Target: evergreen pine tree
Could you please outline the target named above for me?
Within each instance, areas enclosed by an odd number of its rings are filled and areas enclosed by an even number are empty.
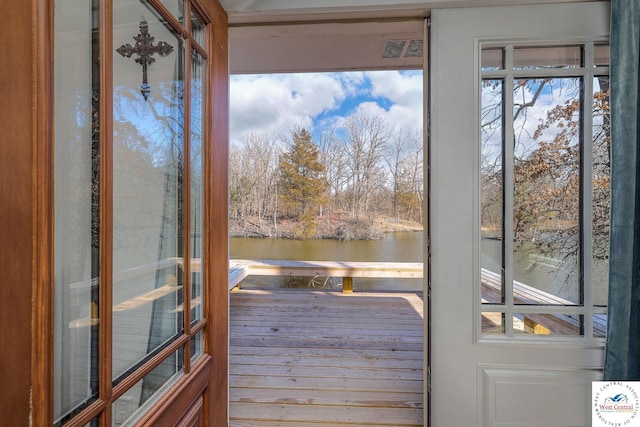
[[[285,207],[293,217],[300,221],[300,226],[298,234],[305,238],[313,237],[315,233],[315,223],[314,219],[318,208],[325,204],[326,198],[327,183],[324,176],[325,167],[319,160],[319,151],[306,128],[298,131],[294,131],[292,144],[287,152],[282,155],[279,162],[280,176],[281,199]]]

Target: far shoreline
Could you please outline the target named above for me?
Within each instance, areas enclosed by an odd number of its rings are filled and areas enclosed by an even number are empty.
[[[396,219],[385,217],[376,218],[371,221],[362,219],[351,219],[324,217],[317,217],[316,222],[316,227],[314,235],[311,239],[350,240],[378,240],[383,238],[385,234],[397,232],[420,232],[424,231],[423,225],[417,222]],[[229,237],[236,238],[274,238],[304,240],[298,235],[302,222],[291,219],[268,220],[257,218],[253,218],[242,221],[229,221]]]

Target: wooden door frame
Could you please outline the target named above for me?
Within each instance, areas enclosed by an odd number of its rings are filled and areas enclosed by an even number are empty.
[[[0,261],[5,267],[0,293],[0,325],[0,342],[5,350],[0,370],[3,383],[12,386],[1,388],[0,413],[7,425],[26,425],[29,420],[35,425],[42,425],[51,411],[52,382],[49,368],[52,362],[52,342],[49,328],[52,323],[52,244],[53,240],[52,201],[52,95],[52,45],[51,28],[52,6],[45,0],[22,1],[18,0],[6,0],[1,20],[4,32],[0,45],[6,54],[5,60],[12,65],[0,69],[0,86],[4,99],[0,106],[0,133],[2,140],[0,146],[0,237],[3,249],[0,253]]]
[[[0,417],[9,425],[53,425],[53,346],[52,327],[54,320],[53,300],[54,266],[53,250],[54,228],[53,99],[54,83],[53,68],[54,49],[53,2],[46,0],[6,0],[1,19],[4,31],[0,42],[7,66],[0,68],[0,88],[4,98],[0,106],[0,237],[3,249],[0,253],[0,261],[5,268],[0,293],[0,342],[4,350],[0,373],[3,383],[9,385],[0,389]],[[207,119],[210,145],[205,148],[209,165],[205,179],[205,273],[208,297],[206,317],[208,321],[203,362],[194,366],[194,374],[187,381],[179,382],[154,405],[152,420],[160,425],[174,425],[186,416],[196,419],[189,407],[193,403],[203,405],[200,397],[204,391],[204,417],[209,425],[226,425],[228,417],[227,401],[228,375],[228,306],[224,302],[228,299],[227,190],[228,119],[228,50],[227,15],[217,1],[202,2],[203,11],[211,17],[209,49],[213,65],[209,68],[207,94],[212,100]]]
[[[208,260],[206,273],[209,278],[207,289],[208,293],[207,307],[208,333],[205,342],[205,351],[211,355],[209,385],[205,394],[205,410],[205,417],[212,426],[226,426],[228,422],[228,319],[229,315],[228,300],[229,296],[228,287],[229,252],[228,247],[228,188],[229,90],[228,16],[217,0],[207,3],[212,22],[209,27],[211,33],[209,49],[213,63],[212,72],[208,80],[210,84],[208,93],[212,100],[212,110],[208,113],[211,117],[211,128],[206,130],[211,133],[212,148],[205,147],[211,166],[207,171],[205,181],[205,256]],[[206,203],[207,199],[213,203]]]

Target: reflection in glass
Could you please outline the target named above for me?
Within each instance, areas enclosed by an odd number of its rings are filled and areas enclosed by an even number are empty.
[[[593,336],[596,338],[605,338],[607,330],[607,314],[593,314]]]
[[[182,38],[168,27],[146,4],[140,3],[114,9],[114,47],[127,42],[138,32],[140,16],[144,16],[149,26],[148,33],[155,38],[155,43],[165,42],[173,46],[172,52],[165,56],[157,56],[148,69],[148,79],[152,89],[147,101],[138,91],[142,67],[131,58],[114,55],[113,136],[113,378],[117,378],[142,363],[147,355],[160,348],[169,340],[183,331],[182,314],[177,308],[182,302],[183,272],[179,267],[183,253],[183,217],[184,127],[184,98],[183,94],[184,52]]]
[[[592,238],[593,248],[592,260],[593,266],[592,276],[594,295],[594,305],[606,306],[608,298],[609,266],[608,260],[609,242],[610,206],[610,150],[611,136],[610,132],[609,85],[609,77],[602,76],[594,78],[593,111],[593,155],[592,178],[593,216],[593,234]]]
[[[199,47],[205,48],[205,27],[203,19],[194,11],[192,9],[191,16],[191,32],[193,39],[201,46]]]
[[[182,373],[182,369],[175,364],[175,360],[180,360],[182,351],[178,351],[163,362],[132,387],[123,395],[113,403],[112,410],[112,416],[115,425],[130,424],[147,409],[152,405],[155,400],[161,396],[166,389],[168,385],[172,383],[175,378]]]
[[[580,283],[580,171],[581,103],[580,98],[581,78],[546,78],[542,79],[525,79],[514,82],[514,224],[514,287],[520,282],[539,291],[528,301],[518,303],[545,304],[580,304],[583,298]]]
[[[559,46],[557,47],[537,47],[515,48],[513,52],[513,63],[514,69],[529,69],[552,68],[577,68],[583,65],[582,55],[583,49],[581,46]]]
[[[539,313],[527,313],[525,314],[514,314],[515,318],[521,319],[522,328],[517,328],[514,321],[514,329],[522,333],[532,335],[536,335],[577,336],[581,335],[584,327],[583,322],[583,316],[575,314],[561,314]]]
[[[609,44],[605,45],[594,45],[594,66],[610,66],[610,55]]]
[[[204,354],[204,332],[205,331],[201,330],[192,337],[190,342],[191,348],[190,347],[191,355],[191,363],[195,362],[198,358]]]
[[[203,319],[203,275],[201,265],[201,261],[203,253],[203,247],[204,193],[203,185],[204,181],[204,166],[203,139],[204,101],[206,60],[193,49],[191,68],[191,112],[190,135],[191,177],[191,210],[190,239],[192,263],[192,281],[191,292],[192,304],[191,321]]]
[[[483,312],[481,316],[482,316],[482,334],[505,334],[505,314],[498,312]]]
[[[55,5],[55,121],[55,180],[54,184],[55,226],[54,252],[55,256],[54,313],[54,403],[53,414],[56,424],[60,424],[97,397],[98,389],[99,278],[100,242],[99,216],[100,176],[99,67],[97,31],[98,19],[96,2],[85,2],[81,5],[74,1],[56,0]]]
[[[184,25],[184,0],[159,0],[179,22]]]
[[[582,77],[523,77],[535,75],[528,71],[500,71],[497,52],[482,52],[481,119],[481,251],[482,303],[504,303],[504,295],[500,295],[501,273],[495,266],[500,265],[514,280],[503,285],[503,290],[512,290],[514,305],[582,305],[587,301],[597,306],[606,306],[608,290],[608,266],[610,191],[610,143],[609,78],[600,74],[585,84]],[[505,50],[507,65],[513,62],[515,70],[556,69],[560,71],[543,71],[556,76],[567,75],[562,69],[581,67],[575,74],[584,75],[592,71],[584,68],[587,64],[601,67],[609,65],[608,45],[583,46],[519,47]],[[513,332],[592,336],[590,331],[584,331],[583,319],[574,315],[544,314],[520,315],[513,319]],[[491,161],[503,170],[502,194],[506,200],[495,199],[495,206],[501,204],[509,219],[509,227],[501,231],[504,241],[494,250],[494,268],[488,267],[491,253],[488,236],[491,202],[487,184]],[[513,117],[513,128],[504,126],[502,141],[505,150],[499,158],[497,149],[490,150],[491,130],[498,134],[499,127],[489,127],[500,115],[491,111],[491,107],[508,111]],[[498,91],[491,92],[502,80],[488,77],[505,75],[514,79],[513,86],[503,90],[502,106]],[[605,336],[606,316],[596,315],[593,320],[595,337]],[[560,320],[569,322],[568,326],[558,327]],[[592,84],[593,92],[583,93]]]
[[[504,49],[500,48],[495,49],[483,49],[481,55],[481,67],[482,71],[497,70],[504,69]]]
[[[503,235],[503,143],[504,136],[503,115],[503,101],[504,81],[499,79],[482,81],[481,102],[481,190],[481,242],[480,246],[481,254],[481,266],[482,296],[483,302],[496,303],[504,303],[504,296],[502,279],[503,263],[502,241]]]

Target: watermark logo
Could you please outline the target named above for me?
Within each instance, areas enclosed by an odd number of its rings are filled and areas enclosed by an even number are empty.
[[[640,427],[640,382],[616,381],[607,382],[601,381],[592,383],[592,427],[599,427],[604,426],[609,427]]]

